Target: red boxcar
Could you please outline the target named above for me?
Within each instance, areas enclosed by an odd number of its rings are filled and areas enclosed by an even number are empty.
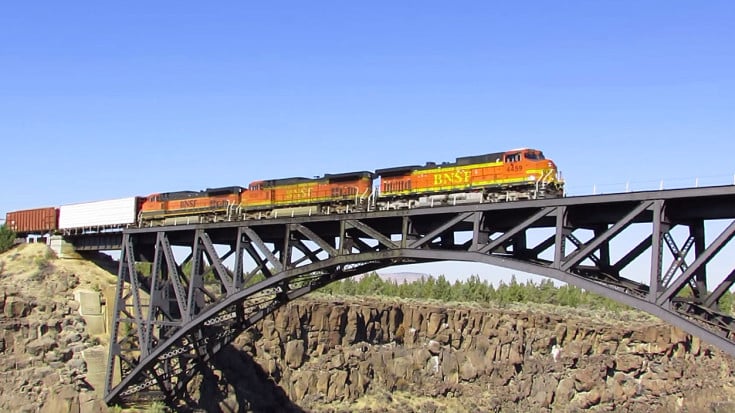
[[[53,207],[41,208],[9,212],[6,215],[5,226],[18,234],[41,234],[55,232],[58,228],[58,209]]]

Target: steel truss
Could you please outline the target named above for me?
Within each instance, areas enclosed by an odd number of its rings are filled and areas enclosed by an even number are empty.
[[[716,285],[708,285],[708,264],[735,235],[735,187],[704,188],[448,207],[126,230],[123,236],[105,393],[108,404],[152,397],[173,401],[185,394],[187,383],[215,354],[245,330],[282,305],[334,281],[393,265],[448,260],[479,262],[553,278],[646,311],[726,351],[735,356],[734,319],[718,308],[718,301],[735,281],[735,267],[729,259],[731,271]],[[708,244],[704,235],[714,232],[713,238]]]

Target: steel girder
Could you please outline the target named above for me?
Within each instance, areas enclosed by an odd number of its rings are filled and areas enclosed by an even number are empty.
[[[735,267],[730,263],[722,280],[715,286],[708,285],[708,264],[735,235],[735,186],[488,204],[476,204],[448,207],[126,230],[123,236],[105,393],[108,404],[150,397],[174,400],[182,396],[190,379],[221,349],[249,327],[284,304],[336,280],[394,265],[445,260],[479,262],[556,279],[646,311],[735,356],[734,319],[718,308],[718,301],[735,281]],[[721,227],[710,229],[705,225],[714,221]],[[681,233],[674,228],[688,229],[681,240]],[[715,238],[707,244],[706,235]]]

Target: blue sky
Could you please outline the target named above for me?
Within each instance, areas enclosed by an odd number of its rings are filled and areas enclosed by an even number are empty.
[[[559,164],[571,194],[624,191],[625,184],[654,187],[663,179],[666,186],[732,182],[735,166],[735,2],[729,1],[544,1],[508,2],[475,1],[267,2],[9,2],[0,11],[0,138],[6,176],[0,212],[177,190],[246,184],[257,179],[316,175],[438,161],[526,146],[539,148]]]

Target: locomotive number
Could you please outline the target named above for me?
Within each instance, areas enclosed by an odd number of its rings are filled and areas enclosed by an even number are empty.
[[[469,182],[470,175],[470,171],[457,171],[453,173],[443,173],[434,175],[434,185],[462,184]]]
[[[508,165],[506,170],[508,171],[506,172],[518,172],[522,171],[522,166],[520,165]]]
[[[210,208],[226,208],[228,205],[228,201],[226,200],[211,200],[210,203]]]
[[[291,199],[307,199],[311,197],[311,188],[298,188],[289,191]]]

